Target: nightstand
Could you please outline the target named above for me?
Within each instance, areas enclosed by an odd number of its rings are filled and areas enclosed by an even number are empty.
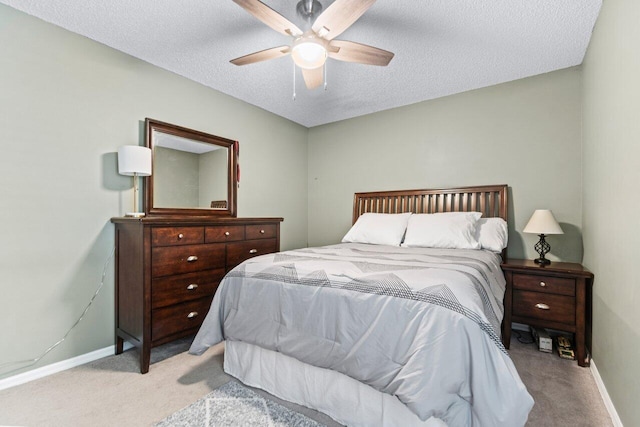
[[[575,336],[574,345],[579,366],[589,366],[590,362],[592,306],[592,294],[593,274],[580,264],[576,263],[556,262],[543,266],[535,263],[531,260],[509,259],[501,265],[506,279],[506,285],[504,305],[505,310],[502,328],[503,344],[509,349],[511,334],[511,323],[516,322],[538,327],[573,333]]]

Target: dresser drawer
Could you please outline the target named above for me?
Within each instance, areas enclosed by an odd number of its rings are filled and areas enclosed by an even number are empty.
[[[221,268],[214,270],[206,270],[198,272],[169,276],[153,279],[152,284],[152,308],[157,308],[167,306],[178,303],[198,299],[207,296],[212,296],[215,292],[219,283],[224,276],[225,272],[225,268]]]
[[[205,232],[205,243],[218,242],[237,241],[245,239],[245,225],[231,225],[229,226],[216,226],[206,227]]]
[[[210,269],[223,268],[225,264],[225,244],[202,244],[200,245],[193,245],[170,247],[160,247],[152,249],[152,277],[158,277],[204,270]]]
[[[156,341],[168,336],[191,329],[198,328],[202,323],[211,305],[212,297],[206,297],[200,299],[166,307],[152,310],[152,341]]]
[[[227,244],[227,253],[226,257],[227,263],[227,268],[230,269],[241,263],[243,261],[250,258],[261,255],[275,252],[277,250],[276,243],[276,239],[266,239],[262,240],[254,240]]]
[[[551,277],[539,275],[513,274],[513,288],[517,289],[535,291],[562,295],[575,296],[575,279]]]
[[[151,229],[151,240],[152,246],[161,246],[186,245],[204,243],[204,227],[156,227]]]
[[[268,239],[275,238],[277,234],[277,224],[259,224],[255,225],[246,225],[246,240],[259,239]]]
[[[565,296],[526,291],[513,290],[513,316],[518,316],[554,322],[563,323],[569,325],[574,325],[576,312],[575,302],[575,298],[569,296]]]

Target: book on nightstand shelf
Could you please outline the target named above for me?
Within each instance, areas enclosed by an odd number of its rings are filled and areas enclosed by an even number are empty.
[[[568,338],[562,335],[558,335],[557,340],[557,347],[559,356],[562,358],[573,360],[575,359],[575,357],[571,342]]]
[[[550,353],[552,352],[552,348],[553,344],[552,340],[546,329],[542,328],[537,328],[530,326],[530,330],[533,337],[538,346],[539,351]]]
[[[558,334],[557,331],[552,331],[551,334],[544,328],[537,328],[530,325],[530,331],[534,340],[538,347],[539,351],[549,353],[553,353],[553,345],[555,341],[558,354],[561,358],[572,360],[575,360],[575,355],[570,338],[562,334]]]

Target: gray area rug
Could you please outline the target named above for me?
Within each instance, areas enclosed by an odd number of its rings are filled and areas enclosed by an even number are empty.
[[[230,381],[182,410],[176,412],[158,423],[155,427],[194,426],[260,426],[287,427],[291,426],[300,427],[323,427],[323,425],[303,415],[293,411],[277,403],[263,397],[235,381]]]

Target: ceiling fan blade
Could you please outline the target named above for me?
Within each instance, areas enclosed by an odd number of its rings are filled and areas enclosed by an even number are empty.
[[[285,35],[298,36],[303,33],[298,27],[283,16],[265,4],[258,0],[233,0],[233,1],[255,17],[273,29]]]
[[[372,6],[375,0],[337,0],[332,4],[317,18],[312,27],[314,32],[327,40],[331,40],[338,36],[348,28]]]
[[[324,67],[323,66],[313,69],[301,69],[306,86],[309,89],[314,89],[322,85],[324,78],[324,72],[323,74]]]
[[[394,56],[394,53],[370,46],[350,41],[334,40],[329,44],[328,55],[331,58],[342,61],[359,63],[363,64],[372,65],[384,66],[388,65],[391,60]],[[338,48],[337,52],[331,48]]]
[[[263,61],[277,58],[285,56],[290,53],[290,46],[281,46],[264,50],[250,54],[231,60],[230,62],[238,66],[250,64]]]

